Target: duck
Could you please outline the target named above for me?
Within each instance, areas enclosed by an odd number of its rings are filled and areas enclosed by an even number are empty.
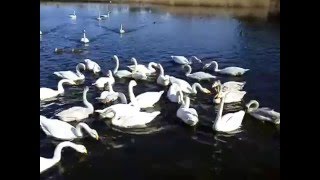
[[[182,93],[178,94],[178,95],[180,99],[181,105],[177,111],[175,115],[185,123],[190,126],[194,126],[198,123],[199,119],[198,120],[198,115],[197,111],[193,108],[190,108],[190,98],[186,96],[184,98]]]
[[[84,89],[83,94],[83,102],[86,107],[75,106],[68,109],[60,112],[57,114],[55,115],[61,120],[67,122],[76,121],[80,121],[84,119],[90,117],[88,116],[94,112],[94,108],[92,104],[91,103],[87,101],[87,97],[86,97],[88,90],[89,92],[89,88],[87,85]]]
[[[114,54],[113,58],[116,62],[116,66],[114,70],[113,71],[114,75],[119,78],[131,78],[132,76],[132,72],[131,72],[127,70],[118,70],[119,66],[119,58],[115,55]]]
[[[89,59],[85,59],[84,61],[86,66],[86,69],[93,72],[95,74],[101,72],[101,67],[95,62]]]
[[[85,123],[81,122],[75,126],[75,127],[66,122],[56,119],[49,119],[44,116],[40,115],[40,124],[41,128],[45,133],[48,136],[50,136],[60,140],[73,140],[79,138],[83,138],[83,136],[82,129],[86,131],[89,135],[97,140],[99,139],[99,136],[96,130],[92,129]]]
[[[64,142],[59,143],[56,147],[54,151],[54,153],[53,158],[45,158],[40,156],[40,174],[44,172],[52,167],[58,163],[61,159],[61,155],[62,149],[66,147],[70,147],[81,153],[86,154],[87,154],[87,150],[85,147],[85,146],[73,143],[68,141],[64,141]]]
[[[246,69],[239,67],[227,67],[223,69],[218,69],[218,63],[215,61],[211,61],[211,62],[204,65],[203,69],[207,69],[209,67],[213,64],[214,64],[214,71],[220,74],[235,76],[241,76],[246,73],[246,72],[250,70],[251,69]]]
[[[188,70],[185,74],[187,77],[195,79],[199,81],[203,80],[207,80],[214,79],[217,77],[212,75],[211,74],[200,71],[199,72],[195,72],[191,74],[192,69],[190,65],[186,65],[185,68],[186,66]]]
[[[112,72],[110,69],[108,72],[108,77],[100,77],[100,78],[96,80],[96,82],[91,85],[95,85],[98,88],[104,88],[106,83],[110,83],[108,84],[113,85],[115,82],[115,80],[112,74]]]
[[[69,81],[74,81],[75,83],[79,81],[83,81],[85,78],[85,76],[80,72],[80,68],[82,68],[84,70],[86,69],[85,65],[83,63],[79,63],[78,65],[77,63],[76,69],[76,73],[75,73],[71,71],[62,71],[54,72],[53,74],[61,78],[71,80]]]
[[[141,94],[136,97],[135,96],[133,92],[133,87],[137,85],[136,81],[135,80],[131,80],[129,83],[129,87],[130,87],[129,91],[129,95],[131,102],[132,105],[137,106],[140,108],[144,108],[153,107],[155,103],[157,103],[160,99],[164,91],[154,92],[146,92]]]
[[[43,87],[40,88],[40,101],[43,100],[50,99],[55,97],[64,93],[63,83],[67,83],[71,85],[75,85],[76,84],[72,81],[67,79],[63,79],[59,81],[58,86],[58,90],[54,90],[49,88]]]
[[[87,31],[83,30],[83,36],[80,41],[83,43],[85,43],[85,44],[90,42],[88,38],[86,37],[86,33],[85,32]]]
[[[180,65],[185,65],[192,64],[192,61],[195,60],[200,63],[202,63],[202,61],[198,58],[196,56],[192,56],[189,60],[185,57],[183,56],[171,56],[171,57],[175,63],[182,64]]]
[[[250,100],[248,104],[246,104],[247,112],[249,114],[255,118],[264,122],[266,121],[269,122],[276,124],[280,124],[280,113],[275,111],[272,109],[267,107],[259,108],[259,104],[258,101],[254,100]]]

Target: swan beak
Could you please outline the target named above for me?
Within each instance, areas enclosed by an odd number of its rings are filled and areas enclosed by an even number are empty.
[[[99,140],[99,136],[96,136],[96,140]]]
[[[86,149],[84,153],[85,154],[87,155],[88,153]]]
[[[212,93],[211,92],[210,90],[206,89],[203,91],[208,94]]]

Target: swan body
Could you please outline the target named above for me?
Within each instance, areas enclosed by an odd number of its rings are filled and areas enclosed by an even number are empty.
[[[103,91],[100,96],[101,97],[97,97],[96,99],[103,103],[107,103],[117,100],[119,98],[120,98],[122,103],[125,104],[127,104],[127,100],[124,94],[122,93],[117,92],[113,91],[112,85],[109,82],[108,85],[108,90],[110,91]]]
[[[190,93],[192,92],[192,88],[190,84],[186,81],[182,79],[177,78],[172,76],[170,76],[169,79],[172,84],[174,84],[174,83],[180,86],[181,90],[185,93]]]
[[[76,19],[77,17],[75,11],[73,11],[73,14],[69,14],[69,17],[72,19]]]
[[[132,114],[127,113],[127,114],[123,116],[119,116],[116,111],[114,111],[112,107],[108,111],[108,112],[112,112],[116,115],[111,119],[111,123],[115,126],[121,127],[124,128],[128,128],[140,126],[144,126],[149,123],[157,117],[160,113],[160,111],[155,111],[151,113],[143,112],[138,111]]]
[[[203,68],[205,69],[209,67],[213,64],[215,65],[214,71],[218,73],[227,75],[236,76],[240,76],[244,74],[245,72],[249,71],[249,69],[245,69],[240,67],[229,67],[222,69],[218,69],[218,63],[216,61],[212,61],[212,62],[205,64]]]
[[[89,89],[90,88],[86,87],[84,88],[83,97],[83,103],[84,103],[86,107],[82,107],[76,106],[60,112],[57,114],[56,115],[59,119],[67,122],[76,121],[80,121],[84,119],[90,117],[88,116],[94,112],[94,108],[92,104],[88,102],[86,96]]]
[[[136,81],[132,80],[129,83],[129,95],[131,102],[134,106],[138,106],[140,108],[144,108],[153,107],[155,103],[157,103],[160,99],[164,91],[154,92],[146,92],[139,95],[135,97],[134,93],[133,92],[133,86],[135,86],[137,85]]]
[[[243,110],[233,113],[228,113],[224,115],[222,115],[225,98],[226,97],[229,95],[228,92],[223,94],[221,102],[219,109],[219,111],[216,117],[215,121],[213,125],[213,129],[216,131],[223,132],[231,132],[236,130],[240,128],[244,117],[245,113]]]
[[[173,83],[169,88],[169,90],[167,92],[167,97],[171,102],[178,103],[179,101],[179,92],[181,97],[182,96],[182,92],[178,84]]]
[[[228,92],[228,96],[225,97],[225,103],[229,103],[238,102],[242,101],[243,98],[246,93],[246,91],[230,90],[226,91],[224,88],[223,90],[221,85],[220,85],[215,88],[219,89],[217,90],[217,94],[214,98],[213,100],[215,104],[216,103],[219,104],[221,102],[222,94],[226,92]]]
[[[182,56],[172,56],[170,57],[174,60],[173,61],[179,64],[184,65],[192,64],[192,60],[195,60],[199,62],[200,63],[202,63],[202,61],[196,57],[194,56],[191,57],[189,61],[186,57]]]
[[[80,69],[80,67],[84,69],[85,70],[86,68],[84,64],[83,63],[79,63],[76,67],[76,73],[75,73],[71,71],[60,71],[52,73],[59,77],[61,78],[70,80],[76,82],[76,81],[80,81],[85,79],[85,76],[81,73],[79,69]]]
[[[91,85],[94,85],[98,88],[104,88],[106,83],[110,83],[108,84],[113,85],[115,82],[115,80],[112,74],[112,72],[110,69],[108,72],[108,76],[110,77],[100,77],[100,78],[96,80],[96,82]]]
[[[83,43],[89,43],[90,42],[88,38],[86,36],[85,29],[83,32],[83,37],[79,40]]]
[[[185,75],[190,78],[192,78],[198,80],[198,81],[205,80],[215,79],[217,77],[212,75],[211,74],[200,71],[201,72],[195,72],[191,74],[192,69],[190,65],[186,65],[186,66],[188,69],[188,70]]]
[[[116,63],[116,66],[113,72],[116,77],[121,78],[126,77],[126,78],[130,77],[128,78],[132,77],[132,72],[131,72],[127,70],[118,70],[119,66],[119,58],[115,55],[114,54],[113,59],[115,59]]]
[[[221,90],[222,89],[224,91],[233,91],[231,90],[241,91],[246,83],[247,82],[242,82],[230,81],[226,82],[222,84],[221,84],[220,80],[216,81],[215,81],[212,86],[212,88],[216,88],[218,86],[222,86]]]
[[[83,136],[83,134],[81,130],[83,129],[88,132],[90,136],[98,140],[99,138],[98,134],[95,130],[90,128],[87,124],[83,123],[82,122],[76,125],[76,127],[73,126],[66,122],[60,120],[54,119],[49,119],[45,117],[40,115],[40,126],[47,136],[51,136],[58,139],[63,140],[71,140],[84,137]]]
[[[139,64],[138,64],[136,59],[134,58],[131,59],[131,61],[135,64],[127,67],[133,71],[136,71],[144,73],[148,75],[149,75],[156,72],[156,70],[151,66],[157,66],[155,67],[159,66],[155,63],[154,62],[150,62],[148,65],[148,69],[145,65]]]
[[[256,100],[252,100],[246,105],[247,109],[247,112],[252,116],[257,119],[262,121],[266,121],[271,122],[275,124],[280,124],[280,113],[275,111],[272,109],[266,107],[260,108],[259,109],[259,104]]]
[[[180,108],[177,110],[176,115],[179,118],[185,123],[188,125],[193,126],[195,126],[198,122],[198,115],[197,111],[193,108],[190,108],[190,98],[186,96],[184,101],[183,98],[182,92],[179,96],[181,104]]]
[[[121,23],[119,33],[122,34],[126,32],[124,31],[123,28]]]
[[[86,69],[93,72],[93,73],[97,73],[101,72],[101,67],[95,62],[89,59],[85,59],[84,61],[86,66]]]
[[[48,158],[40,157],[40,174],[48,169],[52,167],[56,164],[61,160],[61,153],[62,149],[66,147],[70,147],[81,153],[87,154],[87,148],[86,150],[85,146],[76,144],[68,141],[64,141],[66,142],[62,142],[57,145],[54,151],[54,155],[53,158]]]
[[[102,118],[111,118],[115,116],[115,113],[119,115],[117,116],[125,116],[129,114],[133,114],[141,110],[140,109],[140,108],[136,106],[134,106],[130,104],[116,104],[114,105],[113,105],[101,110],[95,110],[95,112],[99,113]],[[107,110],[111,109],[114,111],[109,111]]]
[[[76,84],[72,81],[67,79],[63,79],[59,81],[58,86],[58,90],[54,90],[49,88],[45,88],[45,87],[40,88],[40,100],[43,100],[53,98],[59,95],[64,93],[63,83],[67,83],[71,85],[75,85]]]
[[[100,10],[97,18],[98,21],[102,20],[102,18],[100,14]]]
[[[170,76],[168,75],[164,75],[164,70],[161,64],[159,63],[158,62],[157,66],[160,70],[160,73],[157,79],[157,84],[164,86],[168,86],[170,83]]]

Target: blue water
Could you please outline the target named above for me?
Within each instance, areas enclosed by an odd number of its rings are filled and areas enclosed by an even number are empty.
[[[139,63],[146,64],[151,61],[160,62],[164,68],[166,74],[185,79],[192,84],[194,81],[185,77],[182,67],[172,62],[170,55],[198,56],[205,63],[215,60],[219,63],[219,67],[238,66],[251,69],[242,77],[217,76],[222,81],[246,81],[244,102],[254,99],[258,100],[262,106],[273,108],[280,112],[280,22],[270,22],[263,18],[240,18],[233,16],[179,14],[156,6],[110,5],[95,3],[40,3],[40,29],[44,33],[40,39],[40,87],[56,88],[59,79],[53,75],[53,71],[70,70],[75,71],[75,65],[87,58],[94,60],[101,66],[104,74],[115,67],[115,62],[110,58],[115,54],[119,56],[121,69],[125,69],[127,65],[131,65],[130,58],[135,57]],[[191,179],[235,178],[272,179],[280,179],[280,129],[272,124],[261,122],[246,115],[241,128],[242,132],[230,137],[226,137],[212,130],[212,122],[215,118],[217,109],[212,102],[212,97],[200,93],[192,98],[191,106],[197,110],[199,115],[199,124],[192,128],[185,125],[175,116],[178,106],[168,101],[164,96],[154,109],[161,110],[161,114],[145,129],[124,130],[112,126],[108,120],[101,120],[96,114],[86,120],[91,127],[97,130],[101,138],[98,142],[88,137],[75,142],[86,146],[90,155],[84,156],[70,149],[63,150],[62,160],[58,165],[41,175],[42,179],[146,179],[184,178]],[[84,85],[79,86],[66,86],[66,94],[52,104],[40,104],[40,114],[50,117],[62,110],[76,105],[82,106],[82,93]],[[40,155],[44,157],[52,157],[55,146],[59,141],[49,138],[40,129]],[[88,100],[94,104],[95,109],[101,109],[105,106],[100,104],[94,99],[101,92],[91,85],[98,77],[86,72],[85,85],[90,86]],[[148,91],[159,91],[164,89],[151,82],[139,82],[134,89],[135,95]],[[129,80],[117,80],[113,90],[123,92],[128,98],[127,87]],[[110,10],[110,18],[99,22],[96,19],[99,8],[102,14]],[[79,42],[84,28],[90,41],[89,45],[85,46]],[[72,20],[67,17],[74,9],[77,14],[77,20]],[[200,71],[203,65],[196,63],[192,65],[193,71]],[[118,33],[121,22],[127,33],[122,35]],[[213,81],[200,83],[205,87],[210,88]],[[64,51],[59,54],[54,52],[54,48],[60,48]],[[72,48],[79,49],[81,53],[71,53]],[[235,108],[241,108],[238,103]]]

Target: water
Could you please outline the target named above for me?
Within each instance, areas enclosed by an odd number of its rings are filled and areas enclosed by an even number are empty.
[[[262,106],[273,108],[280,112],[280,22],[268,22],[263,13],[259,12],[248,17],[246,12],[229,11],[195,8],[179,8],[156,6],[120,5],[109,5],[94,3],[41,3],[40,30],[44,33],[40,39],[40,87],[56,88],[59,79],[52,74],[54,71],[69,70],[75,71],[76,64],[87,58],[95,60],[102,68],[104,74],[115,66],[112,55],[117,54],[120,60],[120,69],[125,69],[131,57],[136,57],[139,63],[146,64],[151,61],[160,62],[165,69],[165,73],[194,82],[185,78],[182,67],[172,62],[170,55],[198,56],[205,63],[214,59],[218,61],[220,67],[237,66],[251,69],[246,75],[237,78],[218,76],[223,82],[228,80],[247,81],[244,91],[247,91],[244,102],[254,99],[258,100]],[[98,142],[88,137],[74,142],[87,146],[89,154],[86,156],[69,149],[64,150],[59,164],[41,175],[40,179],[156,179],[175,178],[198,179],[226,179],[230,178],[251,179],[280,179],[280,128],[268,123],[263,123],[246,115],[242,125],[241,132],[231,136],[213,132],[211,122],[215,119],[217,107],[212,106],[212,97],[200,93],[192,98],[191,104],[198,112],[200,121],[196,127],[188,127],[176,118],[177,105],[168,101],[164,96],[155,108],[162,112],[146,129],[123,130],[112,126],[109,121],[100,119],[95,115],[84,121],[97,130],[101,138]],[[76,87],[66,86],[65,95],[54,102],[40,105],[40,114],[51,117],[58,112],[73,106],[82,106],[82,93],[84,85]],[[40,130],[40,156],[52,157],[54,149],[59,141],[49,138]],[[85,72],[86,78],[85,85],[90,86],[88,100],[94,104],[95,110],[105,107],[94,100],[101,92],[91,85],[97,77]],[[136,95],[148,91],[159,91],[163,89],[152,82],[139,82],[134,89]],[[128,80],[117,80],[113,90],[123,92],[128,97]],[[98,22],[96,19],[99,8],[103,15],[108,9],[112,12],[109,19]],[[79,42],[84,28],[91,42],[86,47]],[[226,112],[242,109],[242,103],[226,106]],[[77,20],[72,20],[67,17],[74,9],[77,14]],[[193,63],[193,71],[201,71],[202,64]],[[121,22],[127,32],[122,36],[118,32]],[[205,87],[210,88],[213,82],[200,82]],[[60,54],[54,52],[54,48],[61,48],[64,52]],[[71,53],[72,48],[83,50],[79,53]]]

